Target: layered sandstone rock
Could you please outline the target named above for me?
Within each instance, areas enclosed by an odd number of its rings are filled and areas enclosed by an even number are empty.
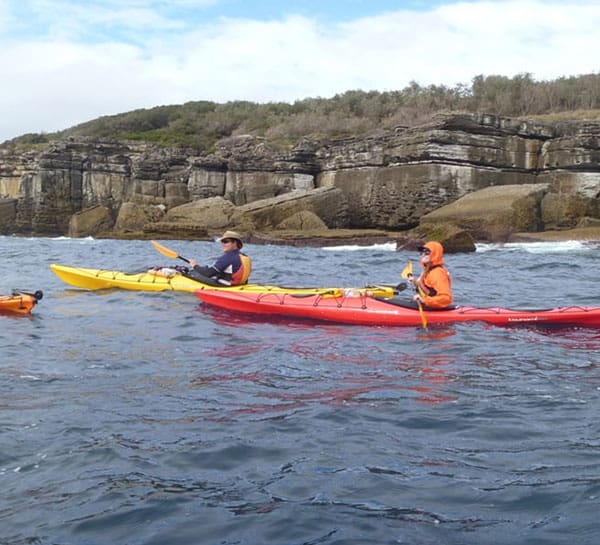
[[[367,136],[330,141],[303,141],[291,150],[278,149],[259,138],[245,135],[221,141],[212,155],[199,156],[182,149],[162,149],[152,145],[127,142],[97,142],[81,139],[54,143],[42,152],[22,155],[0,150],[0,197],[17,199],[13,220],[0,224],[1,232],[67,233],[72,216],[97,205],[105,208],[115,234],[139,231],[179,234],[217,231],[232,225],[250,230],[288,230],[292,224],[309,231],[322,223],[326,228],[401,231],[416,227],[421,220],[450,221],[448,205],[461,203],[452,221],[475,237],[506,239],[510,232],[573,228],[582,217],[600,218],[600,124],[585,122],[550,126],[488,115],[441,115],[422,127],[380,131]],[[537,188],[518,204],[514,187]],[[487,216],[503,217],[502,221],[484,221]],[[506,198],[513,201],[506,216]],[[455,221],[463,213],[470,220]],[[492,195],[476,193],[490,188]]]
[[[17,203],[17,199],[5,198],[0,198],[0,232],[8,232],[15,223],[16,219]]]

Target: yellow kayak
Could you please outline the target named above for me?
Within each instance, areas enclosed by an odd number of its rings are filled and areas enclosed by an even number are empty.
[[[135,273],[75,267],[53,264],[49,267],[63,282],[75,287],[90,290],[96,290],[114,288],[139,291],[180,291],[192,293],[204,289],[214,289],[215,287],[187,277],[179,273],[169,277],[151,274],[147,272]],[[265,292],[286,293],[301,295],[339,296],[346,292],[350,291],[354,294],[362,294],[380,297],[391,297],[398,292],[398,287],[389,285],[370,285],[360,288],[318,287],[288,287],[258,284],[247,284],[238,286],[222,286],[215,289],[226,291],[261,293]]]

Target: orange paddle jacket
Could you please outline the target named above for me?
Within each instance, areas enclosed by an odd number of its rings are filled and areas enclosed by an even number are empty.
[[[451,305],[453,301],[451,290],[451,281],[450,274],[444,266],[443,257],[443,246],[438,242],[432,241],[427,243],[423,246],[430,250],[430,260],[422,273],[417,280],[417,286],[424,305],[431,308],[445,308]]]

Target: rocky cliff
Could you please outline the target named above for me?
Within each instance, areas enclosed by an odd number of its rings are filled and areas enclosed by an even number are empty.
[[[281,150],[258,138],[243,135],[221,141],[212,155],[198,156],[189,151],[128,142],[61,141],[38,153],[18,154],[0,148],[0,232],[48,234],[82,234],[140,232],[186,232],[196,236],[233,225],[244,230],[330,228],[405,230],[417,226],[422,217],[487,187],[531,185],[537,189],[530,210],[536,220],[523,223],[532,231],[574,227],[583,217],[600,218],[600,124],[583,122],[546,125],[490,115],[439,115],[431,123],[415,128],[398,128],[361,137],[331,141],[303,141],[291,150]],[[93,222],[85,226],[86,211],[93,210]]]

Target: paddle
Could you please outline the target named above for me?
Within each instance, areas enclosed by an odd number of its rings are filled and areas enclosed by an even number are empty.
[[[28,295],[33,297],[38,301],[42,299],[43,297],[43,293],[41,290],[37,290],[33,293],[22,290],[14,289],[12,290],[12,294],[13,296],[24,295]]]
[[[413,276],[413,270],[412,261],[409,261],[401,273],[401,277],[408,279]],[[422,306],[421,301],[417,301],[419,311],[422,325],[424,329],[427,329],[427,321]],[[417,291],[419,292],[418,286],[416,286]]]
[[[190,263],[190,260],[178,254],[174,251],[168,248],[153,240],[152,243],[154,247],[158,252],[167,257],[174,259],[180,259],[187,263]]]
[[[407,283],[402,282],[396,285],[384,283],[370,283],[365,285],[365,289],[372,289],[386,291],[391,291],[394,296],[407,288]]]

